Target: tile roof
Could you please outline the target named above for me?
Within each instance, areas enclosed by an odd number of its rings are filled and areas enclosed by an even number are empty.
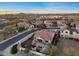
[[[49,41],[50,40],[51,42],[55,33],[55,31],[51,29],[42,29],[44,30],[40,30],[36,32],[35,33],[34,37],[39,37],[43,39],[45,41]]]

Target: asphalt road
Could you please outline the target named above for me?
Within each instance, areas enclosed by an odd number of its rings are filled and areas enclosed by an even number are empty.
[[[29,34],[37,30],[30,30],[32,31],[25,32],[21,34],[10,39],[0,44],[0,51],[2,51],[6,49],[8,47],[20,40]],[[53,28],[46,28],[49,29],[60,29],[57,27]]]
[[[32,31],[25,32],[19,35],[12,38],[7,41],[6,41],[1,44],[0,45],[0,51],[2,51],[6,49],[8,47],[20,40],[29,34],[35,31],[36,30],[30,30]]]

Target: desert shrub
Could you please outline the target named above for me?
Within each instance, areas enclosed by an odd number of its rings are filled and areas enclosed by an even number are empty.
[[[48,44],[48,47],[42,52],[45,54],[51,56],[55,56],[59,55],[60,52],[57,47],[51,44]]]
[[[11,49],[11,53],[13,54],[16,54],[18,52],[17,45],[18,44],[14,45]]]
[[[27,53],[29,53],[30,49],[29,48],[25,48],[24,52]]]

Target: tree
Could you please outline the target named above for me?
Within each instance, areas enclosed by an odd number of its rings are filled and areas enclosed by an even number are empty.
[[[4,39],[5,39],[12,35],[13,33],[13,26],[9,25],[7,26],[3,29],[4,35],[3,33]]]
[[[25,28],[20,26],[18,26],[18,31],[20,32],[25,30]]]
[[[31,24],[32,24],[32,20],[28,20],[28,23]]]
[[[41,29],[46,28],[46,25],[44,24],[40,24],[36,26],[38,27],[37,28]]]
[[[10,25],[9,25],[4,28],[4,32],[8,33],[12,33],[12,28],[14,28]]]
[[[59,55],[59,51],[57,47],[51,44],[49,44],[48,43],[47,48],[42,52],[50,56],[54,56]]]
[[[18,44],[14,45],[11,49],[11,53],[13,54],[16,54],[18,52],[17,45]]]

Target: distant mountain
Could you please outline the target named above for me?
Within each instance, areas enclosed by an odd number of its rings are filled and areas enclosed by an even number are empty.
[[[46,11],[42,11],[38,12],[40,11],[36,11],[26,12],[28,11],[24,12],[20,12],[8,11],[0,11],[0,16],[6,15],[4,16],[9,15],[9,16],[13,15],[11,16],[15,15],[16,17],[16,15],[21,16],[26,16],[24,17],[29,16],[33,15],[31,16],[38,15],[73,15],[71,16],[75,15],[76,16],[77,15],[78,17],[79,13],[55,13]]]
[[[71,12],[59,12],[61,13],[55,12],[43,11],[37,10],[33,10],[35,11],[29,11],[21,12],[9,11],[0,11],[0,15],[3,14],[18,14],[16,13],[25,14],[79,14],[79,13]]]
[[[0,11],[0,15],[9,14],[17,14],[19,12],[7,11]]]

